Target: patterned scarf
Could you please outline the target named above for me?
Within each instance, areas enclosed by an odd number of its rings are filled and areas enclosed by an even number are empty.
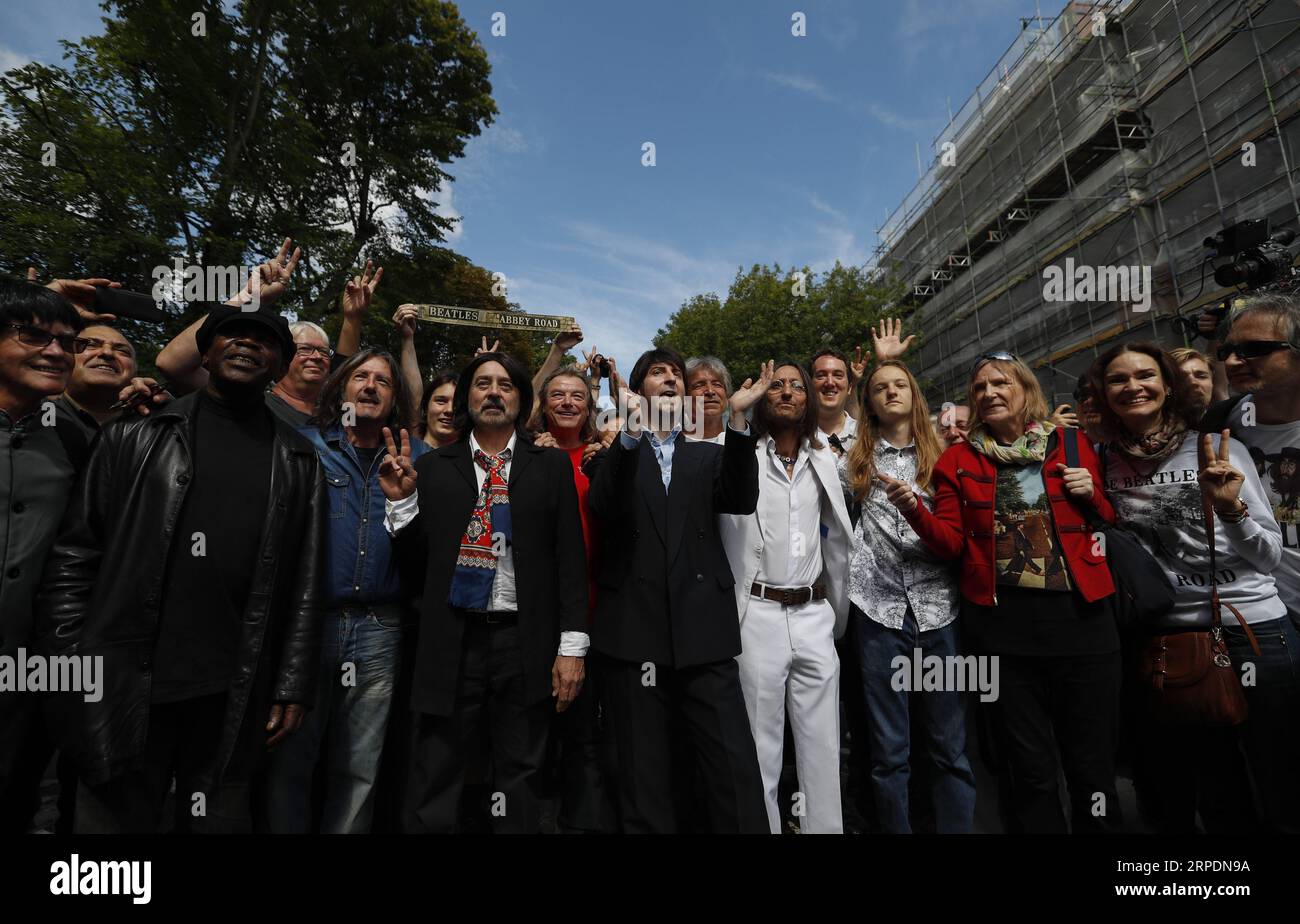
[[[1118,451],[1130,459],[1148,462],[1162,462],[1172,456],[1182,445],[1187,432],[1187,425],[1176,416],[1172,415],[1161,423],[1160,428],[1143,436],[1136,436],[1124,430],[1114,444]]]
[[[448,600],[452,606],[468,609],[485,610],[489,607],[493,582],[496,574],[498,553],[493,536],[500,535],[505,544],[511,540],[511,520],[507,482],[502,473],[512,454],[508,448],[498,455],[489,455],[480,450],[474,452],[474,461],[487,472],[469,521],[461,540],[459,553]]]
[[[1024,433],[1013,444],[1006,446],[999,444],[981,423],[974,424],[969,433],[968,441],[974,449],[996,463],[1023,465],[1043,463],[1045,457],[1048,437],[1055,428],[1055,424],[1050,421],[1036,422],[1028,423]]]

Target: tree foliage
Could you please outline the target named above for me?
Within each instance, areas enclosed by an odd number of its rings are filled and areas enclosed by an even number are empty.
[[[836,347],[852,356],[856,345],[870,351],[869,328],[882,317],[889,316],[900,299],[901,288],[867,268],[838,264],[821,275],[808,270],[783,270],[780,265],[754,265],[747,271],[739,268],[724,300],[712,293],[693,296],[669,318],[668,324],[657,332],[656,345],[671,345],[686,355],[715,355],[725,363],[737,382],[756,374],[760,364],[767,359],[791,358],[806,363],[812,354],[825,347]]]
[[[187,264],[254,265],[274,253],[284,236],[293,236],[305,255],[282,307],[331,327],[342,285],[370,256],[388,267],[380,304],[435,299],[476,306],[492,298],[489,273],[439,247],[454,221],[438,212],[438,190],[450,177],[446,168],[495,116],[486,52],[453,3],[436,0],[242,0],[233,4],[213,0],[107,0],[102,34],[65,44],[62,66],[31,64],[0,76],[0,271],[19,277],[30,263],[45,277],[107,276],[141,292],[151,290],[153,268],[179,257]],[[187,312],[170,320],[165,330],[125,327],[147,351],[192,320]],[[422,328],[421,339],[450,359],[465,349],[457,330],[440,339]]]

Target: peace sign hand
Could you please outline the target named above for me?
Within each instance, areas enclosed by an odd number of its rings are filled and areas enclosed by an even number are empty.
[[[495,339],[489,348],[486,337],[484,334],[481,339],[481,343],[480,347],[476,349],[475,355],[476,357],[485,353],[494,353],[498,351],[499,343],[499,339]]]
[[[241,306],[256,299],[259,305],[263,303],[270,305],[279,299],[287,289],[287,284],[301,258],[301,249],[296,247],[290,255],[289,248],[293,246],[291,237],[286,237],[274,258],[259,266],[257,272],[251,275],[243,293],[226,303]]]
[[[909,485],[883,473],[877,473],[877,477],[885,486],[887,500],[901,512],[905,514],[913,512],[918,507],[918,499]]]
[[[343,311],[345,318],[359,318],[368,311],[374,291],[382,277],[384,271],[382,266],[372,272],[373,262],[368,259],[362,274],[348,281],[343,296]]]
[[[381,488],[388,500],[396,502],[411,496],[415,492],[418,479],[410,456],[410,441],[408,431],[403,428],[400,432],[400,452],[390,428],[384,427],[383,432],[387,453],[379,469],[379,479]]]
[[[1209,498],[1216,513],[1235,513],[1241,510],[1240,492],[1245,480],[1244,474],[1230,464],[1230,429],[1221,432],[1218,450],[1214,448],[1212,435],[1208,433],[1202,435],[1200,448],[1201,466],[1198,479],[1204,493]]]
[[[850,370],[855,381],[861,379],[866,370],[869,360],[868,358],[863,356],[862,345],[855,346],[854,358],[850,364]]]

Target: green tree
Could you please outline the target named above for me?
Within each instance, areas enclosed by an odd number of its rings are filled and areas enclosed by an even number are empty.
[[[151,289],[153,268],[173,260],[212,265],[254,264],[274,253],[284,235],[293,236],[306,253],[284,304],[306,318],[326,319],[345,281],[370,253],[431,252],[452,225],[437,213],[437,190],[450,177],[445,168],[495,115],[486,53],[453,4],[439,0],[318,0],[310,5],[281,0],[195,0],[107,0],[103,34],[65,45],[64,66],[29,65],[0,76],[0,271],[20,276],[28,263],[40,267],[43,276],[107,276],[141,292]],[[167,339],[192,319],[189,312],[158,329],[129,331],[141,343]]]
[[[786,356],[805,362],[815,351],[830,345],[851,355],[859,344],[870,351],[870,326],[893,310],[901,295],[898,286],[867,268],[837,264],[826,273],[814,274],[806,267],[799,270],[783,270],[779,264],[767,265],[755,264],[747,271],[739,268],[724,300],[712,293],[694,296],[673,314],[654,339],[657,345],[670,345],[687,355],[711,354],[721,358],[738,382],[756,373],[762,361]]]

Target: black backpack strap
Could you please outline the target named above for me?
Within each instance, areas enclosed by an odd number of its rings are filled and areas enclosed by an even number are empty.
[[[1080,459],[1078,443],[1079,435],[1079,430],[1075,428],[1062,428],[1062,439],[1068,467],[1073,468],[1080,468]],[[1103,520],[1090,503],[1082,501],[1074,501],[1083,513],[1090,527],[1097,529],[1104,529],[1109,525]]]
[[[1079,468],[1078,432],[1076,428],[1063,428],[1063,434],[1062,438],[1068,467],[1073,468]]]

